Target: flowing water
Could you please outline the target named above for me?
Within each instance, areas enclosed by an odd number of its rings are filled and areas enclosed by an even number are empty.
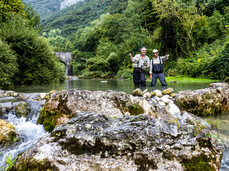
[[[212,122],[217,125],[219,133],[223,134],[226,138],[227,139],[229,140],[229,113],[224,113],[224,114],[216,116],[206,117],[203,118],[210,123],[211,122]],[[223,155],[223,159],[222,159],[220,171],[229,171],[229,142],[227,141],[228,142],[224,142],[227,147],[226,147],[222,150],[224,151]]]
[[[16,131],[19,135],[21,141],[13,144],[13,145],[0,148],[0,166],[2,167],[6,167],[5,161],[7,157],[11,157],[11,159],[13,159],[23,152],[37,143],[39,139],[43,137],[46,133],[42,125],[37,125],[36,123],[40,113],[41,106],[44,102],[45,101],[35,102],[28,101],[31,107],[31,112],[26,116],[28,117],[23,117],[19,118],[15,113],[14,109],[4,114],[2,117],[4,119],[15,127]],[[10,100],[10,103],[12,103],[12,100],[16,100],[12,98],[0,98],[1,103]]]
[[[15,126],[16,130],[19,134],[21,141],[10,147],[6,149],[0,148],[0,166],[5,166],[4,161],[7,156],[13,158],[19,154],[23,152],[35,144],[41,138],[47,133],[44,130],[42,125],[36,125],[36,122],[39,116],[41,106],[44,102],[33,102],[29,101],[32,110],[28,116],[19,118],[16,116],[14,111],[10,111],[7,115],[3,115],[5,120]],[[69,89],[78,88],[92,91],[99,90],[105,91],[108,90],[122,91],[130,94],[134,88],[133,84],[131,80],[66,80],[65,82],[59,85],[52,84],[50,85],[42,85],[22,86],[18,86],[12,87],[9,89],[18,92],[27,93],[44,92],[48,92],[54,89]],[[197,83],[195,82],[190,82],[188,83],[168,83],[168,87],[172,87],[174,90],[176,92],[184,90],[193,90],[205,88],[212,82]],[[224,134],[229,136],[229,113],[216,117],[209,117],[204,119],[209,120],[218,120],[220,127],[219,129],[220,133]],[[229,170],[229,149],[224,149],[224,155],[223,155],[221,171]],[[0,104],[8,101],[12,102],[16,99],[9,97],[0,99]],[[162,89],[158,83],[155,89]],[[151,90],[151,88],[148,84],[145,89]]]

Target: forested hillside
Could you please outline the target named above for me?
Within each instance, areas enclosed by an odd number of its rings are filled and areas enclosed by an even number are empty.
[[[22,1],[26,3],[26,4],[30,4],[34,9],[41,17],[42,19],[45,18],[58,11],[60,11],[60,5],[63,0],[24,0]]]
[[[85,0],[82,2],[78,2],[78,3],[58,12],[47,18],[42,21],[42,25],[44,25],[45,31],[47,31],[58,28],[62,30],[62,35],[66,36],[65,37],[75,33],[78,29],[83,28],[88,25],[93,21],[103,14],[108,12],[112,14],[117,13],[119,13],[125,9],[127,5],[127,0]]]

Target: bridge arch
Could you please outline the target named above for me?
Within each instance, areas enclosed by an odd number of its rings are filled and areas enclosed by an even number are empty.
[[[73,75],[73,71],[71,63],[73,59],[72,54],[71,52],[55,52],[56,56],[60,59],[60,62],[64,64],[66,68],[65,75],[67,76],[71,76]]]

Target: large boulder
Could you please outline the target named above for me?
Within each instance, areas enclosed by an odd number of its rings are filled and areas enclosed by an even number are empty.
[[[135,116],[125,116],[121,118],[112,118],[102,114],[84,112],[78,114],[67,122],[57,127],[49,134],[43,138],[33,147],[28,150],[20,156],[13,170],[118,170],[122,171],[127,170],[175,170],[179,171],[186,170],[219,170],[222,154],[221,150],[213,143],[213,139],[205,134],[202,126],[194,125],[188,123],[180,124],[174,124],[162,119],[152,118],[146,114]],[[189,118],[194,119],[191,115],[186,114],[184,119],[191,122]]]
[[[15,130],[14,126],[4,120],[0,119],[0,147],[3,146],[7,145],[14,142],[18,141],[21,139],[18,136],[18,135]]]
[[[39,116],[38,123],[43,124],[46,131],[52,131],[54,127],[61,124],[65,122],[76,115],[77,113],[82,112],[94,112],[103,114],[107,116],[114,117],[121,117],[124,115],[136,115],[145,113],[153,117],[162,118],[166,118],[170,120],[172,116],[166,113],[165,109],[161,110],[158,106],[157,101],[150,102],[146,99],[142,97],[135,97],[131,95],[121,92],[109,91],[105,92],[101,91],[90,91],[84,90],[75,89],[71,90],[67,90],[55,92],[51,94],[45,104],[44,108],[42,108],[40,118]]]
[[[181,110],[185,110],[199,116],[203,116],[220,114],[229,111],[229,97],[228,90],[225,90],[220,87],[218,88],[208,88],[194,91],[188,90],[180,92],[176,99],[176,103],[179,107]]]

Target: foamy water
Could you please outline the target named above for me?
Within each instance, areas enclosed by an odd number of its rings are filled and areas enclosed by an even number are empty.
[[[10,157],[11,155],[11,159],[15,158],[16,157],[37,143],[42,137],[46,135],[46,133],[43,127],[43,125],[37,125],[36,123],[39,116],[42,102],[31,102],[30,104],[31,108],[31,112],[30,113],[27,117],[28,118],[24,117],[19,118],[16,116],[14,111],[10,111],[6,116],[7,117],[6,121],[10,123],[15,127],[16,131],[21,139],[21,141],[15,143],[8,147],[0,148],[0,165],[1,167],[5,167],[5,161],[7,156]]]

